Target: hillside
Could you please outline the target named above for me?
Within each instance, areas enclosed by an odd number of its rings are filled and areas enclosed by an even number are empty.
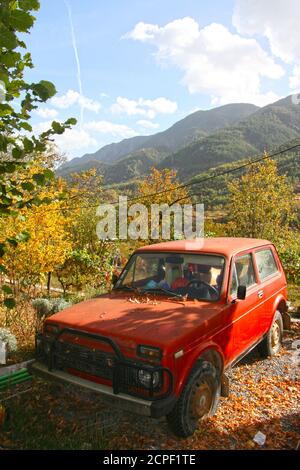
[[[165,157],[166,153],[171,153],[193,142],[209,135],[217,130],[234,124],[254,113],[259,108],[251,104],[231,104],[204,111],[198,111],[181,120],[165,131],[151,136],[138,136],[105,146],[93,154],[87,154],[80,158],[76,158],[63,165],[60,170],[60,174],[65,175],[74,171],[83,171],[91,167],[91,162],[99,169],[99,163],[112,164],[125,157],[134,155],[139,150],[145,150],[154,149],[161,154],[161,160]]]
[[[193,184],[190,188],[191,194],[195,194],[195,201],[200,202],[205,204],[206,209],[215,209],[222,206],[226,201],[227,197],[227,188],[228,182],[242,175],[245,171],[245,169],[241,169],[228,174],[222,175],[216,178],[206,181],[202,181],[214,175],[219,175],[224,172],[231,170],[247,162],[248,161],[243,159],[230,163],[226,163],[202,172],[192,178],[188,182]],[[285,174],[294,186],[296,193],[300,191],[299,182],[300,184],[300,151],[298,152],[283,155],[276,158],[279,174]]]
[[[236,126],[220,130],[211,135],[196,142],[180,150],[165,158],[160,165],[161,168],[171,167],[177,170],[180,177],[185,179],[198,173],[227,162],[232,162],[247,156],[252,156],[266,150],[270,150],[284,143],[300,137],[300,106],[294,105],[289,97],[260,109],[246,119],[242,121]]]
[[[94,167],[103,175],[105,184],[110,185],[133,182],[148,174],[151,167],[177,169],[179,178],[185,181],[200,173],[224,164],[233,162],[262,153],[265,150],[271,150],[285,143],[300,137],[300,107],[293,104],[289,97],[262,108],[252,107],[252,105],[227,105],[213,110],[196,112],[175,124],[166,131],[147,138],[147,148],[138,149],[122,157],[120,155],[122,143],[111,145],[120,150],[113,155],[119,159],[112,164],[105,163],[91,156],[72,160],[59,169],[59,174],[66,177],[71,172],[79,172]],[[143,137],[125,140],[125,147],[146,143]],[[189,141],[189,145],[184,145],[178,150],[172,152],[169,148],[178,146],[185,141]],[[237,117],[248,113],[247,116],[236,122]],[[227,125],[230,120],[234,121],[234,125]]]

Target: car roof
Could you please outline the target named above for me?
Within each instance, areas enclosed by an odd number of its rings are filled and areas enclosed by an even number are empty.
[[[153,252],[157,251],[162,252],[199,252],[219,254],[229,257],[239,252],[263,246],[273,244],[270,241],[261,239],[247,238],[221,237],[215,237],[213,238],[200,238],[193,240],[181,240],[154,244],[142,247],[137,250],[137,252]]]

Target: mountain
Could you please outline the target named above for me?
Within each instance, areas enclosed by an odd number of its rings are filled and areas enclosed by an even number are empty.
[[[224,106],[207,111],[199,111],[178,122],[167,130],[149,137],[134,138],[104,147],[94,154],[73,160],[60,168],[58,174],[66,176],[71,172],[79,172],[94,167],[103,175],[105,184],[109,185],[132,184],[149,173],[151,167],[176,169],[181,180],[188,181],[194,176],[216,167],[260,154],[265,150],[271,150],[281,145],[300,137],[300,106],[293,104],[290,96],[262,108],[258,108],[252,105],[242,104],[235,104]],[[114,159],[113,163],[106,163],[109,155]],[[130,147],[130,153],[126,153]],[[107,156],[104,158],[104,150]]]
[[[153,149],[161,154],[161,160],[165,157],[166,153],[170,153],[176,151],[185,146],[220,129],[234,124],[254,113],[259,108],[251,104],[231,104],[204,111],[198,111],[181,120],[165,131],[151,136],[138,136],[105,146],[93,154],[87,154],[80,158],[75,158],[63,165],[59,171],[62,176],[72,172],[82,171],[91,168],[91,162],[97,168],[99,168],[99,163],[112,164],[127,156],[131,156],[140,150],[151,149],[151,153]]]
[[[195,142],[166,157],[160,164],[160,168],[173,168],[177,170],[180,177],[185,179],[218,165],[235,161],[244,157],[250,157],[275,148],[285,143],[300,137],[300,106],[296,105],[292,103],[291,97],[288,97],[258,110],[242,121],[234,126],[219,130],[209,136]]]

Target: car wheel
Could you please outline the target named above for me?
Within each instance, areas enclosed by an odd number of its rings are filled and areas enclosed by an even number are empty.
[[[174,408],[167,416],[167,421],[172,432],[179,437],[187,437],[192,435],[195,431],[198,425],[199,420],[206,416],[212,416],[216,410],[220,396],[221,386],[220,378],[215,367],[210,362],[202,361],[197,364],[192,371]]]
[[[280,350],[282,341],[283,331],[283,323],[281,313],[278,311],[276,311],[274,319],[270,328],[266,336],[262,342],[258,346],[260,353],[263,357],[267,357],[276,355]]]

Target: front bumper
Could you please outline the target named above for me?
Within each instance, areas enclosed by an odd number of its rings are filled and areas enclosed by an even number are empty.
[[[140,398],[123,393],[114,394],[112,387],[90,381],[63,371],[57,370],[51,371],[41,362],[36,361],[30,365],[30,372],[34,375],[36,375],[46,379],[70,384],[81,387],[87,390],[98,393],[105,400],[109,401],[109,403],[115,405],[124,410],[149,417],[158,418],[167,415],[173,408],[177,399],[175,395],[171,395],[166,398],[163,398],[159,400],[151,401]]]

